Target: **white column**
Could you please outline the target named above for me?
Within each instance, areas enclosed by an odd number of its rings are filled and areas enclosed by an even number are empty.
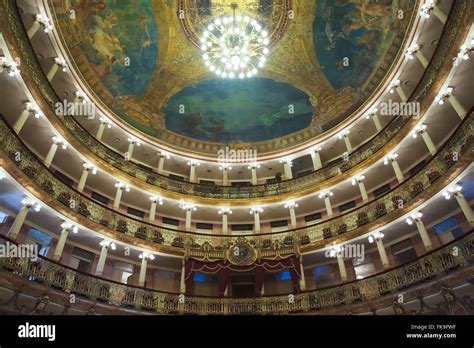
[[[454,196],[460,207],[467,220],[471,226],[474,226],[474,214],[472,209],[464,196],[461,191],[462,187],[459,185],[455,185],[455,186],[448,189],[448,191],[444,192],[444,195],[446,199],[450,199],[452,195],[453,196]]]
[[[63,72],[67,71],[67,65],[64,59],[59,58],[55,58],[54,62],[47,74],[47,80],[51,82],[60,68],[61,68]]]
[[[322,168],[322,163],[320,154],[321,148],[319,147],[313,151],[312,150],[311,155],[313,166],[313,170],[316,171]]]
[[[384,164],[386,165],[390,162],[394,171],[396,176],[399,183],[402,183],[404,179],[404,176],[398,163],[396,159],[398,158],[398,154],[397,153],[393,153],[391,154],[390,154],[384,158]]]
[[[426,57],[424,55],[420,50],[417,50],[415,54],[419,61],[425,69],[426,69],[428,65],[428,61]]]
[[[454,109],[460,118],[463,120],[467,113],[467,111],[464,107],[455,96],[451,94],[452,95],[449,95],[447,99]]]
[[[385,248],[383,244],[383,242],[381,238],[377,238],[376,241],[377,248],[381,259],[382,264],[384,268],[388,268],[389,267],[389,263]]]
[[[186,211],[185,229],[186,231],[190,231],[191,230],[192,216],[192,211],[196,211],[198,209],[192,204],[182,203],[184,204],[180,204],[180,206],[182,209]]]
[[[142,259],[140,271],[139,276],[139,281],[138,283],[140,287],[145,287],[147,268],[148,261],[148,257],[147,255],[143,255],[141,259]]]
[[[472,209],[467,201],[461,192],[456,192],[454,195],[460,207],[471,226],[474,226],[474,214]]]
[[[222,214],[222,233],[224,234],[228,234],[228,217],[227,213],[223,213],[225,214]]]
[[[333,216],[333,211],[331,203],[330,198],[334,194],[330,191],[326,191],[328,192],[323,192],[319,194],[319,198],[324,198],[325,205],[327,213],[328,216],[331,217]]]
[[[359,175],[352,179],[352,185],[358,184],[359,189],[363,200],[365,203],[369,201],[368,195],[366,190],[364,182],[365,176],[363,175]]]
[[[48,32],[52,30],[53,28],[48,18],[45,17],[40,14],[35,15],[35,20],[33,23],[27,31],[28,38],[31,40],[40,28],[43,28],[44,32]]]
[[[292,201],[288,201],[284,206],[284,207],[289,209],[290,215],[290,221],[292,229],[297,227],[297,223],[295,209],[296,208],[299,206],[296,202]]]
[[[192,211],[191,209],[187,209],[186,212],[186,220],[185,227],[186,231],[190,231],[191,229],[192,215]]]
[[[157,204],[163,205],[163,201],[161,198],[153,196],[150,196],[149,198],[151,202],[151,204],[149,214],[149,221],[154,223],[156,215],[156,210]]]
[[[379,119],[378,115],[374,113],[372,116],[372,119],[374,124],[377,131],[378,132],[380,132],[382,130],[382,126]]]
[[[223,176],[223,186],[227,186],[229,185],[228,178],[228,170],[232,169],[230,168],[232,167],[225,166],[220,167],[222,168]]]
[[[101,243],[103,244],[102,247],[98,262],[96,270],[95,275],[99,277],[102,277],[105,266],[109,244],[107,243]]]
[[[347,280],[347,272],[344,260],[342,253],[342,250],[336,253],[337,257],[338,266],[340,274],[341,279],[343,282]]]
[[[103,117],[101,117],[100,120],[100,124],[98,130],[96,134],[96,138],[99,142],[102,139],[104,132],[106,128],[111,128],[112,127],[112,123],[107,119]]]
[[[427,251],[430,251],[432,248],[432,243],[425,226],[421,219],[423,215],[422,213],[418,212],[416,213],[406,220],[406,221],[410,226],[414,221],[421,237],[423,243]]]
[[[406,102],[408,99],[404,91],[401,87],[400,85],[401,81],[397,79],[391,82],[389,86],[390,93],[394,93],[394,91],[396,91],[400,98],[402,102]]]
[[[252,185],[257,185],[257,168],[260,166],[258,165],[253,165],[250,167],[251,171],[251,175],[252,179],[251,181]]]
[[[128,138],[129,144],[127,152],[128,154],[127,156],[128,160],[132,160],[133,153],[135,144],[138,146],[140,146],[140,142],[136,139],[132,137],[130,137]]]
[[[40,205],[37,203],[27,198],[22,200],[22,207],[16,216],[7,234],[8,237],[13,240],[16,240],[18,234],[22,227],[31,208],[32,208],[36,211],[40,211]]]
[[[406,102],[408,99],[408,98],[401,86],[397,86],[396,89],[397,92],[402,102]]]
[[[299,283],[300,291],[305,291],[306,289],[306,284],[304,271],[303,262],[303,256],[301,255],[299,256],[300,262],[300,271],[301,275]]]
[[[200,165],[200,163],[194,160],[192,160],[188,162],[188,164],[190,167],[190,182],[195,183],[197,182],[196,170],[196,166]]]
[[[27,215],[29,211],[29,207],[23,206],[20,210],[15,219],[12,225],[9,230],[7,235],[10,239],[15,240],[20,230],[23,225]]]
[[[444,24],[446,24],[447,19],[447,15],[435,4],[433,5],[425,5],[428,6],[428,12],[431,10],[436,17]]]
[[[64,223],[61,225],[62,229],[62,230],[53,254],[53,259],[58,262],[60,261],[64,248],[69,232],[73,231],[71,232],[77,233],[78,229],[77,227],[69,223]]]
[[[38,21],[34,21],[32,25],[30,27],[27,32],[29,40],[30,39],[31,39],[37,32],[41,26],[39,22]]]
[[[185,274],[185,259],[183,258],[182,262],[182,266],[180,282],[180,294],[185,294],[186,292]]]
[[[384,245],[382,240],[384,236],[384,234],[380,232],[376,232],[374,235],[369,237],[369,242],[372,243],[375,241],[379,254],[384,270],[385,269],[389,267],[389,262]]]
[[[292,162],[289,160],[285,160],[283,161],[284,171],[285,179],[288,180],[293,179],[292,166]]]
[[[92,172],[93,175],[95,175],[97,171],[97,168],[88,163],[84,163],[83,166],[83,171],[80,178],[77,189],[79,192],[83,192],[89,173]]]
[[[158,174],[163,174],[164,163],[165,159],[166,156],[164,154],[160,154],[159,156],[159,160],[158,164],[157,169]]]
[[[430,136],[427,132],[426,130],[422,131],[421,130],[420,134],[426,145],[430,153],[434,156],[436,153],[437,152],[436,147],[433,142]]]
[[[65,141],[60,138],[56,136],[52,137],[53,142],[44,160],[44,165],[49,168],[54,158],[58,148],[59,144],[62,144],[62,148],[65,149],[67,148],[67,145]]]
[[[352,146],[351,142],[348,136],[349,136],[350,132],[349,130],[345,130],[340,134],[338,135],[339,139],[344,139],[344,142],[348,153],[351,153],[353,149]]]
[[[113,207],[114,209],[118,209],[120,205],[123,190],[125,190],[129,193],[130,189],[128,185],[121,182],[117,182],[115,185],[115,186],[117,189],[114,201]]]
[[[228,234],[228,215],[231,214],[232,214],[232,210],[228,208],[223,208],[218,211],[219,214],[222,215],[222,234]]]
[[[252,209],[251,207],[250,213],[254,215],[254,227],[255,233],[260,233],[261,230],[260,217],[259,213],[263,212],[263,209],[259,207],[253,207]]]
[[[13,130],[14,130],[16,134],[19,134],[29,117],[31,113],[38,110],[29,102],[27,102],[24,109],[19,116],[13,126]]]

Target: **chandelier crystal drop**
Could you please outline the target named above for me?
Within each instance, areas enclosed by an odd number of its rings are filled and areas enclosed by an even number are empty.
[[[218,18],[208,25],[200,40],[204,61],[209,70],[218,76],[231,79],[238,78],[242,79],[246,78],[250,78],[256,75],[259,69],[265,65],[269,51],[268,47],[269,43],[268,33],[258,21],[247,16],[239,15],[235,16],[227,16]]]

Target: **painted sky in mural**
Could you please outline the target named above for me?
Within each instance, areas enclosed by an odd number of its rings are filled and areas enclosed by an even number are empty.
[[[155,65],[158,52],[158,29],[153,12],[152,0],[117,1],[113,0],[99,0],[97,1],[73,1],[73,7],[78,9],[78,20],[82,23],[76,27],[80,29],[81,41],[81,47],[84,51],[89,62],[93,65],[95,72],[114,96],[142,95],[148,83]]]
[[[162,111],[166,116],[166,127],[170,130],[184,135],[202,140],[222,142],[239,141],[257,141],[275,138],[297,131],[309,126],[312,116],[312,107],[306,94],[290,85],[265,78],[253,78],[242,80],[211,80],[202,82],[195,86],[187,87],[172,97]],[[184,106],[184,113],[180,113],[180,106]]]
[[[314,44],[318,61],[331,84],[338,89],[346,87],[358,88],[365,82],[373,71],[394,34],[396,13],[399,8],[398,1],[385,0],[375,1],[331,0],[317,0],[316,5],[316,15],[313,25]],[[349,58],[349,66],[343,66],[344,57]]]

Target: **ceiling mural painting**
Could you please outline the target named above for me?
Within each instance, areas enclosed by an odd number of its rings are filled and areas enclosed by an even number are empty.
[[[81,38],[80,47],[96,73],[113,96],[118,97],[143,94],[150,79],[150,72],[154,69],[158,53],[158,27],[154,16],[152,2],[147,0],[133,1],[102,0],[95,2],[74,0],[71,5],[78,9],[76,22]]]
[[[340,89],[345,87],[357,89],[364,85],[366,81],[379,63],[385,51],[389,46],[398,31],[402,22],[397,19],[397,13],[400,9],[399,1],[381,1],[317,0],[316,5],[316,15],[313,23],[314,45],[317,59],[327,78],[335,88]]]
[[[348,0],[172,0],[71,0],[50,0],[63,43],[92,91],[111,111],[135,128],[155,138],[170,141],[192,138],[198,141],[223,143],[234,142],[270,141],[304,129],[306,136],[316,136],[345,119],[373,93],[384,79],[398,55],[413,14],[416,0],[388,0],[370,1]],[[202,52],[196,41],[215,18],[232,15],[237,14],[257,19],[268,32],[270,43],[266,64],[248,82],[221,80],[205,66]],[[290,104],[298,106],[293,115],[285,114],[282,110]],[[183,104],[187,112],[181,115],[176,107]],[[70,10],[76,11],[76,20],[69,19]],[[209,100],[204,108],[196,106],[201,101]],[[403,18],[398,18],[399,11],[403,12]],[[349,65],[344,65],[344,59],[348,59]]]
[[[289,85],[265,78],[254,78],[243,80],[228,80],[216,79],[202,82],[195,86],[187,87],[172,97],[162,111],[166,116],[166,127],[171,131],[201,140],[226,143],[236,141],[259,141],[279,137],[305,128],[310,125],[312,117],[312,107],[308,96],[301,91]]]

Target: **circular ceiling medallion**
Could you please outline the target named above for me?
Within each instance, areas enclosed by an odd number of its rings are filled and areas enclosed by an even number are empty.
[[[231,16],[219,17],[212,21],[205,29],[200,40],[204,62],[210,71],[222,78],[251,78],[257,74],[258,68],[262,68],[266,61],[266,57],[269,52],[267,46],[269,43],[268,33],[259,22],[248,16],[236,15],[235,13]]]
[[[216,18],[230,16],[232,15],[235,9],[237,15],[246,16],[250,17],[265,27],[268,34],[269,46],[273,45],[282,37],[288,26],[290,21],[290,17],[292,13],[292,0],[275,0],[270,2],[250,1],[243,1],[215,0],[198,2],[193,0],[178,0],[178,8],[177,15],[183,29],[188,39],[197,47],[201,47],[201,36],[206,27],[213,22]]]

